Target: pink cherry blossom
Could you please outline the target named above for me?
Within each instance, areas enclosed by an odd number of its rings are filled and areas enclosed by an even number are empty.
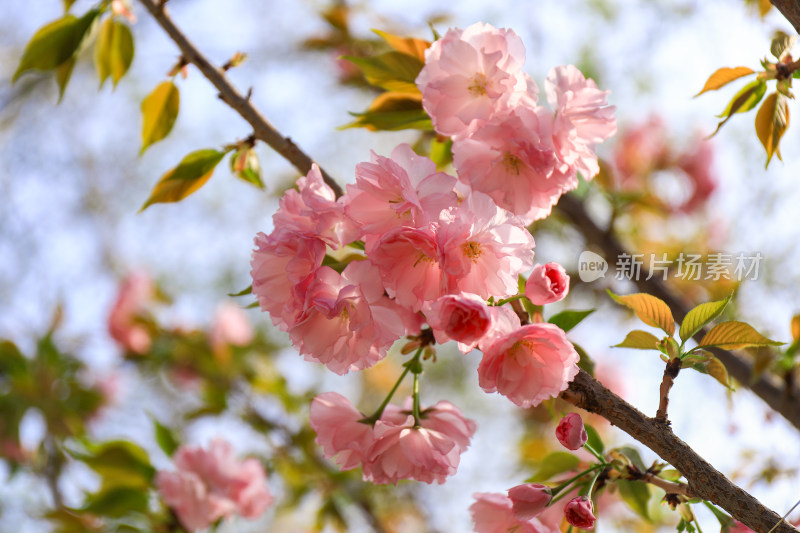
[[[216,349],[221,349],[228,345],[239,346],[243,346],[249,344],[253,338],[253,329],[243,309],[239,306],[231,302],[227,301],[222,303],[217,307],[210,333],[210,344]]]
[[[335,249],[355,240],[357,231],[353,222],[346,217],[343,204],[337,201],[334,192],[323,180],[320,169],[316,164],[312,164],[312,168],[305,177],[297,179],[298,190],[290,189],[285,192],[280,201],[280,207],[273,217],[274,227],[320,240]]]
[[[501,207],[512,212],[528,223],[547,216],[562,194],[577,187],[578,182],[574,169],[559,160],[552,134],[552,114],[540,107],[518,106],[509,115],[481,126],[467,137],[456,139],[453,145],[454,162],[459,178],[471,186],[473,190],[488,194]]]
[[[255,459],[249,459],[239,462],[234,457],[232,447],[228,442],[218,438],[212,441],[208,449],[191,446],[181,446],[173,457],[177,472],[159,471],[156,477],[156,485],[166,504],[173,508],[186,529],[192,531],[206,528],[218,520],[236,514],[252,519],[261,516],[273,500],[267,487],[263,466]]]
[[[522,326],[515,331],[499,337],[489,345],[483,347],[484,353],[478,369],[479,384],[485,392],[498,392],[504,395],[517,405],[525,408],[537,405],[547,399],[555,397],[566,388],[578,371],[577,363],[580,357],[561,329],[554,325],[546,323],[537,323]]]
[[[472,495],[476,500],[469,508],[475,526],[473,531],[477,533],[507,533],[512,531],[516,533],[544,533],[549,531],[544,525],[535,518],[521,520],[514,516],[511,498],[503,494],[493,493],[476,493]]]
[[[443,296],[434,301],[425,303],[422,308],[427,321],[434,333],[437,343],[442,344],[452,339],[458,341],[460,350],[465,353],[473,349],[488,332],[492,324],[492,315],[490,310],[483,299],[475,294],[461,292],[457,294]]]
[[[531,235],[518,219],[505,210],[498,207],[492,199],[482,193],[473,193],[458,206],[442,214],[437,239],[439,249],[442,257],[441,262],[446,279],[448,293],[466,292],[476,294],[483,298],[502,298],[516,294],[518,290],[518,275],[532,267],[535,242]]]
[[[394,149],[389,159],[373,153],[371,162],[360,163],[356,168],[356,184],[347,184],[347,194],[344,199],[346,212],[350,218],[360,225],[362,234],[379,236],[398,226],[419,227],[438,220],[439,213],[457,201],[453,188],[457,180],[452,176],[437,171],[435,163],[428,158],[415,154],[408,144],[402,144]]]
[[[620,186],[626,189],[635,186],[635,178],[645,177],[655,170],[663,168],[668,165],[670,157],[666,129],[663,121],[658,115],[651,115],[646,122],[627,128],[618,140],[614,153],[614,162],[619,175]]]
[[[519,520],[527,520],[540,514],[547,506],[550,502],[552,497],[550,488],[544,485],[532,483],[521,484],[508,490],[508,495],[512,503],[512,509],[515,517]]]
[[[561,419],[556,428],[556,434],[557,438],[562,445],[571,450],[577,450],[584,446],[588,440],[588,436],[582,419],[578,413],[569,413]]]
[[[444,280],[439,262],[440,255],[436,240],[435,225],[431,225],[420,228],[398,227],[389,231],[374,243],[367,242],[367,255],[375,266],[379,269],[382,282],[389,296],[395,298],[397,303],[414,311],[418,311],[425,301],[434,300],[445,293]]]
[[[573,499],[568,502],[564,509],[565,518],[568,523],[580,529],[589,530],[593,529],[596,518],[593,513],[593,505],[591,500],[585,496],[581,496]]]
[[[692,188],[691,196],[675,210],[689,214],[704,205],[717,187],[717,177],[713,170],[713,151],[711,142],[697,139],[694,148],[690,151],[680,156],[678,163],[679,168],[685,172],[691,182]]]
[[[595,146],[614,135],[617,130],[616,120],[614,116],[615,106],[607,106],[606,98],[610,91],[600,91],[593,80],[585,78],[574,65],[558,66],[551,70],[545,82],[545,90],[548,101],[556,112],[553,127],[553,141],[560,159],[588,180],[595,176],[599,171],[595,150]]]
[[[349,470],[358,466],[362,463],[365,451],[373,441],[372,432],[372,426],[358,421],[365,418],[347,399],[338,393],[329,392],[318,395],[312,402],[310,409],[310,424],[317,434],[316,443],[322,447],[326,458],[335,458],[335,462],[344,470]]]
[[[108,326],[110,336],[129,352],[140,354],[146,353],[149,349],[152,341],[150,331],[141,320],[146,311],[147,306],[155,299],[155,285],[147,274],[140,272],[130,274],[124,279],[121,285],[115,302],[109,315]]]
[[[525,290],[525,296],[535,305],[543,305],[556,302],[562,300],[567,294],[569,290],[569,277],[566,273],[565,269],[558,263],[553,262],[542,265],[538,263],[534,268],[526,283]]]
[[[423,96],[423,107],[431,117],[436,131],[443,135],[458,136],[466,134],[477,125],[504,113],[523,99],[535,100],[537,89],[521,71],[525,57],[524,44],[513,31],[506,29],[497,29],[488,24],[477,23],[464,30],[451,29],[427,49],[425,64],[416,81]]]
[[[366,261],[354,261],[347,266],[341,275],[329,267],[321,267],[315,273],[306,290],[304,309],[288,332],[293,344],[307,360],[323,363],[332,371],[341,375],[353,370],[368,368],[385,356],[387,350],[395,340],[418,326],[418,318],[396,305],[385,296],[378,271]]]
[[[252,291],[256,297],[262,310],[267,311],[274,325],[285,331],[294,326],[303,308],[304,288],[310,281],[311,276],[321,264],[325,254],[326,247],[322,240],[286,229],[277,229],[269,235],[258,233],[255,238],[256,248],[253,252],[251,261]]]
[[[430,407],[422,410],[422,419],[420,422],[421,427],[440,433],[455,442],[462,452],[468,448],[470,441],[476,430],[477,426],[475,422],[464,417],[461,411],[455,405],[448,401],[442,400]]]

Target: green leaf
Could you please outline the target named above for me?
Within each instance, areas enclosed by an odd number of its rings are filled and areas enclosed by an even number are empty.
[[[72,57],[57,67],[55,73],[56,80],[59,90],[59,97],[58,102],[60,103],[64,95],[66,87],[71,77],[76,61],[76,57]]]
[[[398,51],[390,51],[374,57],[365,57],[343,56],[359,67],[370,84],[392,91],[410,94],[420,94],[415,81],[424,64],[419,58]]]
[[[148,507],[148,494],[146,490],[130,487],[115,487],[108,490],[104,490],[96,494],[92,495],[87,499],[87,503],[81,510],[94,514],[116,518],[120,518],[131,513],[143,513],[147,511]]]
[[[639,481],[631,481],[622,479],[618,479],[616,483],[618,487],[620,495],[630,508],[647,521],[651,523],[651,518],[649,514],[648,504],[650,497],[650,491],[648,486],[645,482]]]
[[[86,464],[102,477],[104,487],[124,486],[140,489],[147,488],[150,484],[155,473],[155,469],[151,466],[147,452],[139,446],[129,441],[110,441],[96,447],[88,453],[71,452],[73,456]]]
[[[707,373],[728,389],[731,389],[729,377],[727,370],[723,363],[716,357],[712,355],[708,361],[693,366],[694,369],[703,373]]]
[[[608,293],[615,301],[632,309],[636,314],[638,318],[648,325],[662,329],[668,335],[673,336],[675,328],[675,322],[670,309],[665,302],[658,298],[649,294],[643,293],[639,293],[622,296],[614,294],[609,289]]]
[[[589,374],[593,377],[595,376],[595,363],[585,350],[579,345],[575,343],[572,343],[574,348],[579,355],[579,360],[577,364],[579,368],[583,370]],[[526,299],[522,299],[523,302],[527,301]]]
[[[633,330],[627,334],[625,339],[620,343],[612,347],[616,347],[647,350],[653,349],[658,350],[659,339],[650,333],[642,330]]]
[[[115,87],[128,70],[132,62],[134,54],[134,44],[132,32],[126,24],[113,18],[109,17],[102,23],[94,49],[94,61],[96,70],[100,79],[100,86],[102,87],[106,79],[110,76]]]
[[[735,321],[730,321],[715,325],[703,338],[698,345],[698,348],[714,346],[727,349],[733,350],[751,346],[759,346],[780,345],[784,343],[771,340],[758,333],[753,327],[746,323]]]
[[[37,31],[25,47],[22,57],[11,82],[15,82],[23,73],[32,70],[53,70],[66,62],[78,52],[89,30],[99,13],[97,9],[92,9],[83,16],[79,18],[69,14],[65,15],[61,18],[46,25]]]
[[[584,427],[587,433],[588,438],[587,443],[596,451],[601,454],[603,453],[604,449],[604,444],[599,434],[595,428],[587,424],[584,424]]]
[[[572,310],[566,310],[558,313],[549,318],[548,322],[557,326],[565,332],[569,331],[579,324],[579,323],[596,310],[594,309],[580,311]]]
[[[672,469],[667,469],[660,472],[657,476],[663,479],[674,482],[678,482],[682,478],[682,474],[678,470]]]
[[[723,300],[700,304],[689,311],[682,322],[679,331],[679,335],[682,341],[685,342],[692,337],[707,324],[722,314],[722,313],[729,302],[732,296],[729,296]]]
[[[579,465],[579,458],[571,453],[558,451],[549,454],[542,459],[537,470],[529,479],[533,481],[541,482],[546,481],[559,474],[573,470]]]
[[[703,504],[712,512],[719,522],[721,527],[721,531],[726,531],[731,529],[735,525],[735,521],[728,515],[711,503],[707,501],[703,501]]]
[[[151,145],[165,138],[171,130],[178,116],[180,104],[180,95],[178,89],[172,81],[165,81],[158,85],[143,101],[141,107],[143,118],[141,155]]]
[[[149,198],[140,210],[140,212],[155,203],[167,203],[178,202],[195,192],[205,184],[211,176],[216,166],[226,153],[211,149],[205,149],[193,152],[184,157],[178,166],[164,174],[153,189]]]
[[[373,29],[371,30],[382,38],[396,51],[415,57],[424,63],[425,59],[425,51],[431,44],[430,42],[420,39],[409,37],[403,37],[391,34],[382,30]]]
[[[616,449],[629,459],[634,466],[642,472],[645,472],[647,469],[637,449],[631,446],[623,446]]]
[[[62,1],[64,8],[65,13],[69,11],[71,7],[76,1],[77,0],[62,0]]]
[[[781,158],[779,143],[789,124],[789,110],[786,96],[776,93],[771,94],[765,99],[756,116],[755,123],[755,127],[758,138],[764,147],[767,154],[767,159],[766,166],[768,166],[773,155],[777,155],[780,160]]]
[[[448,166],[453,161],[452,148],[452,139],[447,138],[443,140],[436,136],[431,140],[429,157],[436,163],[438,169],[442,169]]]
[[[251,283],[248,287],[238,292],[234,293],[228,293],[227,295],[230,297],[238,297],[247,295],[252,294],[252,285]]]
[[[168,457],[172,457],[180,444],[178,439],[172,430],[162,424],[154,417],[152,417],[156,442]]]
[[[739,67],[731,68],[723,67],[714,72],[707,80],[702,90],[694,96],[696,97],[708,91],[717,90],[731,82],[742,77],[747,76],[754,73],[754,71],[747,67]]]
[[[253,147],[243,147],[236,150],[230,157],[230,164],[231,172],[239,178],[261,189],[265,188],[261,175],[261,168],[257,153]]]
[[[790,53],[797,40],[797,35],[789,35],[782,31],[778,30],[775,33],[771,43],[770,50],[774,57],[779,61],[783,61],[786,56]]]
[[[745,112],[754,108],[762,99],[766,91],[767,86],[765,82],[761,80],[757,80],[745,86],[732,98],[725,110],[719,117],[726,117],[720,122],[715,130],[710,137],[716,135],[725,123],[737,113]]]

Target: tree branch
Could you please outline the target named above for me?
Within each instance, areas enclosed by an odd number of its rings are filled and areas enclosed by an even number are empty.
[[[800,2],[797,0],[771,0],[771,2],[793,26],[798,33],[800,33]]]
[[[661,385],[660,386],[660,395],[659,406],[657,410],[655,419],[660,422],[668,424],[668,415],[669,393],[680,370],[683,362],[677,357],[668,362],[665,368]]]
[[[586,410],[600,415],[651,449],[681,472],[688,481],[684,490],[719,505],[733,516],[759,533],[766,533],[782,520],[777,514],[765,507],[749,494],[733,484],[672,433],[669,428],[650,419],[581,370],[562,397],[571,403]],[[215,67],[196,49],[173,23],[157,0],[139,0],[178,46],[186,60],[195,65],[201,72],[220,92],[222,99],[243,117],[253,128],[255,136],[266,143],[303,173],[307,173],[313,161],[289,139],[284,137],[230,84],[221,70]],[[559,206],[574,222],[590,242],[601,243],[609,256],[619,255],[623,249],[613,236],[599,229],[574,199],[564,195]],[[795,402],[794,410],[787,408],[790,399],[782,398],[779,387],[763,378],[751,388],[800,429],[800,402]],[[751,365],[728,352],[717,351],[717,355],[728,367],[729,372],[742,382],[747,383],[751,374]],[[687,313],[684,305],[656,280],[645,283],[649,292],[665,300],[673,309],[679,320]],[[343,189],[323,170],[323,178],[339,197]],[[783,522],[774,530],[778,533],[796,533],[795,529]]]
[[[662,489],[668,494],[679,494],[689,498],[694,497],[687,484],[674,482],[661,478],[651,473],[646,473],[641,476],[641,481],[649,483]]]
[[[205,57],[198,50],[176,26],[166,12],[163,3],[156,0],[138,0],[142,4],[180,49],[184,59],[197,67],[219,92],[220,98],[250,124],[256,138],[264,142],[294,166],[303,174],[307,174],[311,167],[313,160],[294,143],[289,137],[285,137],[268,122],[251,103],[248,96],[243,96],[227,79],[224,71],[216,67]],[[320,168],[324,180],[333,190],[337,197],[343,194],[341,187],[324,169]]]
[[[753,382],[754,373],[752,364],[742,357],[729,351],[715,348],[709,349],[724,364],[730,375],[762,399],[765,403],[798,429],[800,429],[800,395],[796,389],[785,386],[777,376],[766,372]],[[586,242],[599,247],[609,262],[628,252],[611,230],[602,230],[587,213],[580,201],[569,195],[563,195],[556,207],[579,231],[584,237]],[[641,276],[634,280],[640,291],[649,293],[665,301],[671,309],[676,320],[681,323],[690,308],[683,299],[673,292],[657,277],[646,279],[648,275],[647,269],[643,266]],[[707,331],[705,327],[693,337],[699,342]]]
[[[680,439],[666,426],[649,418],[581,370],[561,397],[576,406],[606,418],[610,423],[618,427],[649,448],[681,472],[688,481],[687,491],[691,494],[717,504],[737,519],[758,533],[766,533],[782,520],[779,515],[767,508],[747,492],[736,486]],[[778,533],[797,533],[793,527],[782,522],[774,531]]]

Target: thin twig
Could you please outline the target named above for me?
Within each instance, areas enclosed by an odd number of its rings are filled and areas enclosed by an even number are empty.
[[[651,473],[646,473],[641,477],[641,481],[647,482],[664,490],[668,494],[679,494],[688,498],[694,497],[687,484],[669,481],[659,477]]]
[[[668,415],[669,393],[681,368],[682,362],[679,358],[672,358],[667,364],[664,371],[662,382],[660,386],[660,395],[659,406],[657,410],[655,419],[659,422],[668,424]]]

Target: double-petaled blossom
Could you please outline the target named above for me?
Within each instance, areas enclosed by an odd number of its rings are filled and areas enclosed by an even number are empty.
[[[434,42],[426,51],[425,65],[415,81],[423,96],[423,107],[432,119],[434,127],[440,134],[451,136],[463,136],[481,124],[505,113],[521,100],[535,101],[537,89],[531,80],[521,72],[526,53],[522,41],[513,31],[506,29],[497,29],[488,24],[477,23],[465,29],[451,29],[440,39]]]
[[[442,213],[437,236],[437,241],[441,256],[441,267],[445,276],[448,293],[466,292],[476,294],[483,298],[502,298],[518,293],[518,275],[532,266],[535,242],[533,238],[518,218],[500,207],[488,196],[480,193],[472,193],[456,207]]]
[[[578,413],[569,413],[561,419],[556,428],[556,436],[558,440],[562,445],[571,450],[577,450],[584,446],[588,440],[588,436],[582,419]]]
[[[130,274],[124,279],[120,287],[118,295],[110,313],[108,321],[109,333],[113,339],[129,352],[141,354],[148,352],[152,342],[150,330],[142,320],[148,306],[155,297],[155,285],[149,276],[140,272]]]
[[[442,344],[451,340],[459,342],[459,348],[464,354],[474,348],[478,343],[489,331],[492,325],[492,312],[482,297],[469,293],[461,292],[456,294],[442,296],[436,300],[427,302],[421,307],[427,322],[433,331],[437,343]]]
[[[547,399],[555,397],[567,387],[578,371],[577,363],[580,357],[561,329],[550,323],[537,323],[523,326],[509,333],[498,336],[487,346],[482,346],[484,353],[478,369],[479,384],[485,392],[497,392],[509,398],[512,402],[521,407],[535,406]]]
[[[264,469],[256,459],[236,460],[231,445],[222,439],[214,439],[208,449],[191,446],[183,446],[175,453],[174,460],[177,472],[159,471],[156,477],[156,485],[165,503],[171,507],[187,530],[194,531],[206,528],[218,520],[235,514],[251,519],[261,516],[273,500],[267,486]]]
[[[578,181],[575,172],[560,160],[553,141],[553,117],[545,108],[520,105],[506,116],[482,125],[467,137],[455,139],[453,146],[454,164],[458,172],[459,179],[470,185],[472,189],[489,195],[501,207],[520,217],[527,223],[547,216],[562,194],[577,187]]]
[[[503,494],[495,493],[476,493],[472,495],[476,500],[469,508],[474,525],[473,531],[477,533],[544,533],[549,531],[544,525],[535,518],[520,519],[515,516],[513,509],[512,499]]]
[[[457,180],[452,176],[437,171],[436,164],[429,158],[415,154],[408,144],[400,144],[392,153],[390,159],[373,153],[370,161],[356,165],[356,183],[347,185],[347,194],[344,200],[346,213],[359,227],[360,234],[367,236],[367,240],[376,238],[399,226],[419,227],[437,221],[440,211],[456,204],[457,198],[453,188]]]
[[[566,65],[553,68],[546,78],[545,87],[548,103],[553,107],[555,114],[552,128],[553,142],[560,160],[589,180],[599,172],[595,146],[617,133],[617,127],[614,115],[615,107],[606,105],[609,91],[600,91],[593,80],[585,78],[578,68],[572,65]]]
[[[551,262],[543,265],[537,264],[534,268],[526,283],[525,290],[525,295],[534,305],[543,305],[556,302],[561,300],[567,295],[569,288],[569,277],[566,273],[565,269],[558,263]]]
[[[332,371],[341,375],[353,370],[368,368],[385,356],[387,350],[393,342],[408,332],[418,329],[419,318],[399,306],[384,295],[384,288],[377,269],[367,261],[354,261],[348,265],[341,275],[329,267],[321,267],[314,274],[306,289],[303,310],[289,331],[292,343],[307,360],[323,363]]]
[[[544,485],[533,483],[528,483],[516,486],[508,490],[508,497],[511,499],[514,516],[519,520],[527,520],[536,517],[547,507],[551,500],[552,496],[550,488]]]
[[[311,403],[309,420],[311,426],[317,434],[316,443],[322,447],[326,458],[333,458],[342,470],[349,470],[361,465],[364,459],[364,453],[373,441],[373,430],[370,424],[358,422],[366,417],[361,413],[343,396],[334,392],[327,392],[316,396]]]
[[[596,518],[594,514],[593,504],[591,499],[585,496],[580,496],[569,501],[564,508],[564,515],[567,522],[573,526],[581,529],[588,530],[593,529]]]

